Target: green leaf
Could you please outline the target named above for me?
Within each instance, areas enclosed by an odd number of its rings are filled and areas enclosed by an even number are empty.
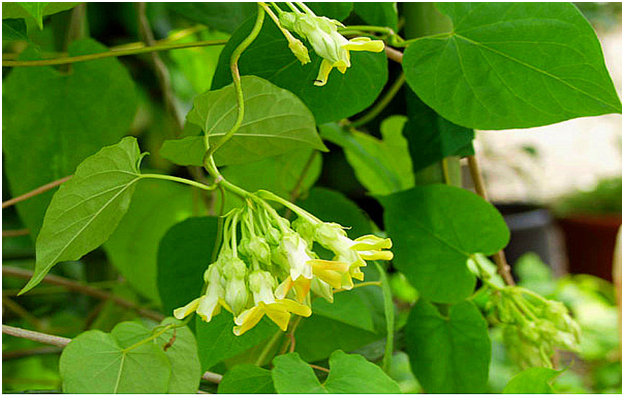
[[[405,116],[392,116],[382,121],[381,128],[382,141],[368,134],[354,130],[350,132],[341,128],[336,124],[327,124],[320,127],[323,138],[342,147],[349,163],[353,168],[358,179],[372,195],[387,195],[402,190],[408,189],[414,186],[414,177],[412,169],[412,162],[408,150],[408,143],[402,134],[403,127],[407,120]]]
[[[398,18],[396,2],[354,2],[354,12],[361,17],[367,24],[377,26],[384,26],[389,27],[396,31],[397,30]]]
[[[255,75],[266,79],[276,85],[292,92],[304,102],[313,114],[318,124],[339,120],[353,115],[365,109],[372,104],[382,90],[387,80],[387,60],[384,53],[355,52],[351,54],[351,66],[344,75],[335,70],[330,74],[327,85],[319,87],[313,84],[319,70],[321,59],[310,49],[311,62],[302,66],[290,50],[286,39],[273,22],[267,20],[259,35],[241,56],[239,66],[241,75]],[[213,80],[213,89],[221,88],[231,83],[229,63],[232,52],[251,31],[254,21],[249,20],[234,33],[221,54],[218,67]]]
[[[322,158],[321,154],[310,149],[297,149],[284,154],[268,158],[252,163],[237,165],[231,165],[222,170],[223,176],[229,181],[249,191],[256,191],[260,189],[268,190],[288,200],[293,192],[298,185],[298,194],[305,196],[308,190],[316,181],[321,174]],[[306,166],[307,170],[299,186],[299,182]],[[308,163],[313,154],[312,162]]]
[[[26,25],[23,19],[7,19],[2,21],[2,39],[3,43],[8,41],[23,40],[28,41],[27,30]]]
[[[467,268],[467,261],[475,252],[490,256],[505,247],[509,240],[509,231],[500,213],[490,204],[472,192],[456,187],[435,184],[418,187],[380,198],[384,210],[384,219],[388,234],[393,240],[394,264],[418,290],[421,296],[436,302],[451,303],[464,299],[473,292],[475,285],[475,277]]]
[[[421,99],[443,117],[456,124],[475,129],[502,129],[536,127],[578,117],[621,112],[621,104],[605,65],[600,44],[592,27],[573,4],[569,3],[440,3],[437,7],[454,21],[453,31],[447,34],[421,38],[411,44],[404,52],[403,66],[408,84]]]
[[[63,351],[59,364],[64,393],[167,393],[171,375],[171,365],[165,353],[155,343],[147,343],[126,352],[116,337],[116,333],[123,331],[127,323],[121,323],[109,334],[96,330],[87,331],[71,341]]]
[[[486,388],[491,350],[487,323],[473,303],[467,301],[451,306],[448,310],[448,316],[443,316],[433,304],[421,299],[411,310],[405,329],[405,340],[412,370],[427,393],[484,393]]]
[[[297,353],[290,353],[277,356],[273,359],[273,364],[272,375],[276,391],[281,394],[325,394],[329,392],[322,386],[311,367],[307,363],[301,359]]]
[[[388,277],[384,268],[377,262],[375,262],[376,267],[380,275],[380,280],[382,283],[382,289],[384,301],[384,311],[386,323],[386,336],[387,340],[383,360],[383,368],[386,373],[391,373],[391,367],[394,344],[395,314],[395,309],[392,292]]]
[[[155,302],[159,301],[157,285],[157,254],[160,241],[170,227],[182,221],[192,215],[193,207],[193,192],[191,187],[167,181],[153,180],[147,180],[138,185],[127,213],[121,221],[118,227],[103,246],[111,263],[116,267],[132,287],[142,294]]]
[[[329,303],[324,298],[314,300],[312,307],[314,313],[370,332],[375,332],[371,311],[366,300],[361,297],[356,291],[346,291],[335,294],[333,303]]]
[[[553,379],[559,375],[562,371],[558,371],[550,368],[540,367],[536,367],[526,369],[513,377],[504,389],[502,393],[509,394],[550,394],[555,393],[551,385]]]
[[[266,340],[280,330],[272,322],[265,317],[251,330],[240,336],[233,335],[233,327],[235,326],[232,315],[223,309],[220,314],[212,318],[210,322],[206,323],[197,316],[196,325],[196,334],[200,358],[202,365],[202,370],[206,370],[216,364],[245,351],[257,345]]]
[[[341,21],[345,19],[351,12],[354,6],[354,2],[311,2],[305,4],[312,9],[316,15],[338,20]]]
[[[275,357],[273,361],[274,367],[272,371],[273,378],[277,392],[281,394],[310,393],[334,394],[343,393],[401,393],[398,384],[384,373],[381,368],[370,362],[360,355],[352,354],[347,354],[340,350],[336,350],[329,359],[330,371],[324,384],[320,383],[310,366],[300,358],[297,353],[291,353]]]
[[[275,392],[271,371],[251,364],[242,364],[229,369],[223,376],[223,378],[219,384],[218,389],[218,394],[274,394]]]
[[[80,163],[103,147],[117,143],[129,130],[137,108],[137,101],[133,82],[128,72],[117,59],[110,58],[73,64],[70,73],[62,73],[51,67],[36,67],[14,68],[3,81],[3,144],[5,168],[12,196],[18,196],[46,184],[72,174]],[[50,191],[17,204],[18,212],[34,240],[37,236],[42,224],[45,212],[54,192]],[[70,46],[68,55],[73,56],[107,51],[106,47],[92,40],[74,41]],[[29,47],[21,55],[22,59],[42,59]]]
[[[136,183],[140,180],[139,163],[142,157],[136,139],[132,137],[126,137],[117,144],[102,149],[79,165],[73,177],[62,185],[54,196],[46,213],[42,229],[37,240],[36,251],[36,263],[34,275],[20,293],[24,293],[36,286],[56,263],[63,261],[77,260],[106,241],[115,229],[128,209]]]
[[[232,33],[247,19],[256,15],[257,6],[255,3],[237,2],[174,2],[172,3],[166,3],[168,9],[175,12],[192,21],[200,23],[223,32]]]
[[[413,165],[413,170],[417,172],[438,161],[449,156],[466,156],[475,154],[472,144],[474,137],[474,130],[453,124],[439,115],[420,100],[411,90],[407,89],[408,115],[409,119],[403,129],[403,134],[407,140]]]
[[[159,295],[161,300],[163,311],[166,315],[172,315],[174,309],[185,305],[200,295],[204,283],[203,275],[210,262],[217,233],[217,217],[202,217],[200,218],[190,218],[171,227],[160,240],[157,259],[158,267],[157,282]]]
[[[291,93],[255,76],[243,76],[242,81],[245,109],[242,125],[227,143],[213,154],[218,165],[246,163],[281,154],[297,148],[310,147],[321,150],[326,150],[317,132],[313,116],[303,103]],[[230,85],[222,89],[207,92],[196,97],[193,108],[187,117],[189,122],[201,127],[203,131],[211,137],[211,142],[218,142],[233,126],[238,113],[234,86]],[[201,166],[205,150],[203,136],[193,139],[185,138],[181,141],[166,141],[159,153],[174,162]],[[187,152],[182,151],[178,145],[182,145]],[[187,145],[198,146],[190,150]],[[198,157],[187,157],[191,154]]]
[[[79,2],[4,2],[2,5],[2,19],[13,18],[32,18],[40,29],[43,29],[42,20],[43,16],[46,16],[70,9],[81,3]]]
[[[202,374],[195,337],[188,327],[180,327],[175,329],[170,329],[150,342],[164,352],[171,365],[171,375],[167,392],[171,394],[188,394],[197,392]],[[117,325],[112,332],[122,348],[126,348],[152,336],[152,331],[137,322],[125,322]],[[160,325],[166,325],[178,321],[172,318],[165,318]]]

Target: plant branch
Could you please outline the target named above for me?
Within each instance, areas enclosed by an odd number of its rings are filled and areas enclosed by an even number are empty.
[[[2,324],[2,333],[5,334],[42,343],[56,346],[63,347],[70,343],[72,339],[47,334],[23,329]]]
[[[161,44],[149,47],[133,48],[125,50],[118,50],[86,55],[62,57],[44,60],[21,61],[2,60],[2,67],[23,67],[46,66],[61,65],[107,58],[134,55],[159,51],[164,51],[187,48],[221,45],[225,45],[228,40],[209,40],[207,41],[199,41],[188,43]]]
[[[156,321],[160,321],[165,318],[162,314],[141,308],[135,303],[114,295],[107,291],[103,291],[99,289],[68,279],[54,275],[48,274],[43,278],[42,282],[62,286],[68,290],[78,292],[85,295],[105,300],[110,300],[122,307],[135,310],[139,314],[144,317],[152,319]],[[23,269],[7,266],[2,266],[2,272],[3,276],[11,276],[25,279],[29,279],[33,276],[33,272]]]
[[[223,376],[217,373],[215,373],[207,371],[202,375],[202,379],[208,381],[212,383],[219,384],[222,380]]]
[[[371,110],[359,119],[352,122],[352,126],[356,128],[369,122],[379,115],[389,104],[399,91],[405,82],[405,75],[402,71],[401,73],[388,90],[382,98],[375,104]]]
[[[485,184],[476,156],[467,156],[469,168],[475,189],[475,190],[480,197],[489,202],[485,186]],[[494,261],[498,267],[498,271],[508,285],[515,285],[513,277],[511,274],[511,270],[506,260],[505,255],[503,250],[501,250],[493,255]]]
[[[30,198],[43,193],[60,185],[73,177],[70,175],[44,185],[24,194],[6,201],[1,204],[3,209]]]
[[[24,228],[24,229],[4,230],[2,232],[2,237],[16,237],[25,236],[29,234],[30,233],[29,229]]]
[[[385,51],[388,58],[398,63],[402,63],[403,56],[402,52],[390,47],[386,46],[385,47]]]

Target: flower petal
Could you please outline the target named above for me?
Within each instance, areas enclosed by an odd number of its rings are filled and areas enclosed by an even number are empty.
[[[199,304],[200,298],[196,298],[196,299],[192,301],[186,305],[180,308],[175,309],[173,315],[174,313],[174,317],[180,320],[184,318],[195,311],[197,308]]]
[[[361,51],[380,52],[384,50],[384,42],[381,40],[372,40],[366,37],[357,37],[359,38],[350,39],[348,43],[343,45],[344,49],[352,51]]]
[[[324,86],[327,82],[328,76],[331,71],[333,67],[331,63],[325,59],[324,58],[320,66],[319,72],[315,81],[314,80],[314,85],[319,86]]]
[[[301,316],[308,317],[313,313],[310,307],[289,299],[284,299],[282,300],[278,300],[275,305],[281,305],[286,310],[290,312]]]
[[[234,334],[238,336],[243,334],[255,326],[261,320],[265,313],[264,309],[260,306],[256,306],[252,308],[245,311],[235,318],[235,323],[238,325],[233,328]]]

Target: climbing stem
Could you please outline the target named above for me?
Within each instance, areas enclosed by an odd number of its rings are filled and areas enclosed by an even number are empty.
[[[144,174],[140,175],[141,180],[142,179],[146,178],[167,180],[171,181],[185,184],[205,190],[209,191],[213,190],[218,186],[215,184],[211,185],[207,185],[191,180],[184,178],[177,177],[168,175],[158,174]]]
[[[352,122],[352,126],[356,128],[369,122],[379,115],[389,104],[399,91],[405,82],[405,74],[402,72],[394,82],[382,98],[375,104],[371,110],[359,119]]]

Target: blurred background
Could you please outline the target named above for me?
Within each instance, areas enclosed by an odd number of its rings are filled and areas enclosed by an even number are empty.
[[[573,120],[541,128],[501,131],[477,131],[475,144],[491,200],[504,215],[513,235],[506,253],[518,283],[552,298],[563,301],[572,311],[582,327],[583,345],[579,354],[560,357],[560,365],[571,367],[556,379],[555,388],[562,392],[621,392],[621,323],[613,277],[613,262],[617,232],[621,224],[622,190],[622,115],[607,115]],[[134,313],[122,310],[109,302],[102,302],[49,285],[42,286],[27,296],[15,297],[24,280],[5,276],[3,280],[3,323],[70,337],[92,327],[108,331],[118,322],[136,318]],[[165,110],[157,78],[148,55],[119,58],[137,83],[140,105],[131,133],[139,138],[141,148],[152,153],[145,161],[146,167],[187,177],[185,168],[177,168],[158,155],[158,148],[176,126]],[[3,392],[59,389],[58,350],[41,351],[41,346],[33,342],[3,336]],[[191,109],[193,96],[209,90],[221,47],[203,47],[160,53],[170,74],[178,112],[183,116]],[[90,36],[110,47],[122,46],[139,39],[135,4],[130,3],[89,3],[86,9]],[[622,28],[621,3],[577,3],[579,8],[594,27],[602,44],[607,65],[621,98],[622,76]],[[379,226],[383,227],[381,207],[357,180],[341,149],[328,143],[331,152],[323,153],[323,169],[317,185],[337,190],[358,203]],[[125,283],[119,283],[119,276],[100,248],[78,262],[62,263],[53,273],[111,291],[130,300],[147,302]],[[156,38],[182,42],[228,38],[230,34],[200,27],[168,8],[167,3],[148,3],[147,12]],[[47,52],[63,52],[70,11],[46,17],[45,29],[34,34],[33,41]],[[29,236],[3,237],[3,265],[32,269],[34,260],[34,246]],[[493,332],[494,347],[490,375],[490,392],[499,392],[518,370],[506,356],[498,334]],[[396,354],[393,375],[406,393],[420,390],[410,370],[406,355]],[[379,123],[389,116],[406,113],[405,96],[399,93],[388,107],[362,130],[379,138]],[[391,281],[398,306],[413,304],[418,297],[399,272],[393,272]],[[13,206],[3,210],[3,230],[23,228]],[[400,66],[390,61],[390,85],[400,72]],[[25,47],[14,43],[9,49],[3,45],[3,53],[17,54]],[[463,181],[465,188],[472,188],[470,176],[464,163]],[[3,173],[3,201],[12,198]],[[357,16],[351,16],[345,24],[361,24]],[[3,79],[10,72],[10,68],[2,68]]]

